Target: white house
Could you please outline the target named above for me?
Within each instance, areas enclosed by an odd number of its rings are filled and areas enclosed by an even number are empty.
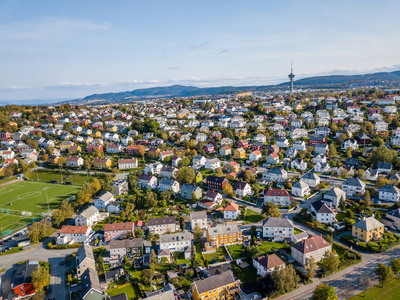
[[[322,223],[331,224],[334,220],[335,222],[335,212],[330,208],[323,202],[321,200],[314,202],[311,205],[310,209],[313,216],[315,220],[317,220]]]
[[[344,141],[341,148],[343,150],[347,150],[350,146],[352,150],[354,150],[358,149],[358,144],[357,140],[356,140],[353,138],[349,138],[345,140]]]
[[[313,257],[315,262],[317,262],[323,259],[326,252],[328,251],[332,251],[332,245],[328,242],[321,236],[317,235],[318,236],[313,236],[291,246],[291,251],[293,259],[303,266],[307,266],[310,258]]]
[[[300,181],[295,183],[292,185],[292,195],[295,196],[300,197],[304,197],[310,194],[310,189],[309,185],[304,182]]]
[[[305,173],[300,179],[300,181],[304,182],[310,186],[310,187],[315,188],[319,183],[320,185],[320,177],[314,173],[310,171],[310,172]]]
[[[265,238],[272,239],[273,241],[277,241],[292,240],[294,233],[294,227],[293,223],[290,219],[278,217],[270,217],[263,221],[262,230],[262,236]]]
[[[83,165],[84,163],[83,159],[80,157],[67,157],[66,160],[66,166],[69,167],[78,167]]]
[[[323,173],[329,173],[331,170],[331,168],[329,164],[327,163],[316,163],[314,167],[314,171],[316,172]]]
[[[266,136],[262,134],[257,134],[254,139],[254,141],[259,141],[257,142],[265,143],[266,141]]]
[[[239,208],[239,206],[235,203],[231,201],[225,207],[217,209],[217,211],[222,211],[224,216],[224,219],[232,220],[236,220],[240,213]]]
[[[216,170],[216,169],[221,167],[221,161],[217,158],[213,158],[211,159],[207,159],[204,166],[206,169],[215,170]]]
[[[115,201],[114,195],[113,194],[109,192],[105,192],[99,197],[95,200],[94,205],[99,211],[101,211],[106,210],[108,205]]]
[[[98,209],[94,206],[91,205],[79,214],[75,219],[75,225],[78,226],[86,226],[91,227],[97,222],[100,220],[100,215]]]
[[[280,259],[276,254],[272,254],[268,255],[262,256],[255,258],[253,258],[253,266],[257,271],[257,275],[262,276],[260,277],[265,277],[269,274],[273,274],[272,273],[276,268],[280,269],[281,268],[285,268],[285,262]]]
[[[140,188],[146,188],[154,189],[157,187],[158,181],[158,180],[155,176],[151,175],[141,174],[138,178],[137,183]]]
[[[208,226],[207,215],[206,211],[196,211],[190,213],[190,221],[192,231],[197,226],[203,229],[206,229]]]
[[[296,169],[305,171],[307,168],[307,163],[306,163],[301,159],[294,159],[293,161],[292,159],[291,165],[291,169]]]
[[[346,194],[347,197],[351,197],[355,195],[356,193],[362,195],[366,192],[365,191],[366,184],[363,182],[358,178],[353,178],[351,177],[345,180],[342,185],[342,189]]]
[[[333,187],[335,188],[331,189],[323,195],[323,201],[328,204],[329,207],[338,207],[340,202],[341,201],[345,201],[346,199],[346,194],[344,191],[337,187]]]
[[[314,164],[321,163],[325,163],[327,162],[327,158],[325,154],[315,154],[314,157]]]
[[[290,205],[293,200],[293,198],[286,190],[282,189],[268,189],[264,194],[264,203],[267,202],[271,202],[279,206],[285,206]]]
[[[81,244],[85,243],[88,239],[92,231],[91,232],[91,227],[87,226],[67,226],[65,225],[61,228],[59,236],[56,239],[56,244],[59,245],[69,245],[67,244],[77,243]]]
[[[173,252],[177,251],[182,252],[187,248],[191,248],[192,233],[188,232],[178,232],[180,233],[164,234],[160,235],[160,250],[165,250],[167,249]]]
[[[200,168],[204,167],[206,162],[206,158],[204,156],[200,155],[196,155],[193,159],[193,163],[192,165],[194,170],[200,169]]]
[[[250,184],[240,181],[236,181],[233,187],[233,189],[235,192],[237,197],[242,198],[240,197],[245,197],[252,194],[251,188]]]
[[[262,155],[260,151],[256,150],[256,151],[251,152],[249,156],[249,160],[252,161],[256,161],[260,159],[261,159]]]
[[[275,167],[268,170],[264,173],[262,174],[262,178],[268,181],[270,181],[285,182],[288,177],[287,171],[282,168],[278,167]]]
[[[395,186],[391,184],[386,184],[386,185],[382,187],[379,191],[378,195],[378,199],[382,201],[389,202],[395,202],[400,201],[400,189]]]

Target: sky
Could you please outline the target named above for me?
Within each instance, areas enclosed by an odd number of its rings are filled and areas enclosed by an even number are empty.
[[[287,81],[291,59],[297,79],[317,75],[340,74],[358,74],[371,72],[400,70],[400,23],[398,19],[400,1],[340,0],[328,1],[312,0],[292,1],[288,0],[194,1],[154,0],[84,1],[0,0],[0,101],[22,102],[22,100],[59,100],[80,98],[94,93],[117,92],[149,87],[179,84],[199,86],[246,85],[274,84]]]

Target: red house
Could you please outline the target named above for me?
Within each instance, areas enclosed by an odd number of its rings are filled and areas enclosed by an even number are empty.
[[[0,132],[0,139],[7,139],[11,137],[11,134],[8,132]]]
[[[139,147],[141,146],[137,145],[128,145],[127,149],[126,147],[126,152],[131,154],[135,154],[138,155],[139,153]]]
[[[100,145],[88,145],[86,148],[86,152],[91,153],[94,151],[96,150],[94,149],[100,149],[101,152],[103,152],[103,147]]]
[[[242,147],[243,148],[248,148],[249,146],[249,144],[247,140],[241,140],[239,141],[238,142],[238,148]]]
[[[360,145],[370,145],[371,141],[371,138],[365,134],[363,133],[357,137],[357,139]]]
[[[372,115],[373,114],[377,113],[377,114],[381,113],[381,109],[379,108],[369,108],[368,110],[368,114]]]
[[[259,151],[263,149],[263,144],[260,142],[256,142],[254,143],[250,146],[250,149],[253,151]]]
[[[16,269],[13,278],[11,282],[11,287],[17,296],[22,298],[31,295],[35,295],[36,291],[32,283],[32,273],[39,265],[39,261],[33,261],[29,260],[15,267]]]
[[[228,180],[226,178],[222,177],[212,176],[208,176],[206,179],[206,183],[209,188],[217,189],[219,190],[223,190],[224,186],[228,183]]]
[[[313,146],[317,144],[325,144],[327,143],[325,137],[321,136],[311,136],[308,141],[308,145],[313,145]]]
[[[150,141],[146,139],[140,139],[135,142],[139,145],[146,145],[150,143]]]
[[[215,150],[215,149],[214,145],[210,143],[210,144],[205,145],[204,148],[205,152],[209,154],[209,153],[213,153]]]
[[[288,126],[288,121],[286,120],[280,120],[278,121],[277,122],[277,123],[285,127]]]

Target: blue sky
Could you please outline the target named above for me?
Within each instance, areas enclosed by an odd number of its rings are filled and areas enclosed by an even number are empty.
[[[123,91],[146,87],[176,84],[203,86],[272,84],[287,80],[291,59],[293,59],[296,78],[325,74],[354,74],[366,72],[399,70],[400,66],[400,23],[398,19],[400,1],[319,1],[315,0],[291,1],[233,1],[154,1],[150,0],[136,1],[31,1],[0,1],[0,100],[51,99],[69,99],[82,97],[94,93]]]

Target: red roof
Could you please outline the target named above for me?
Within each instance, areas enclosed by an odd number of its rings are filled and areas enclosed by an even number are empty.
[[[68,226],[64,225],[64,227],[63,225],[60,231],[60,234],[86,234],[88,230],[88,226]]]
[[[272,153],[271,156],[274,158],[278,158],[279,157],[276,153]]]
[[[109,231],[126,230],[133,230],[134,226],[134,223],[132,222],[127,222],[125,223],[121,223],[105,224],[104,231],[104,232]]]
[[[226,211],[236,211],[234,212],[238,211],[239,207],[239,205],[231,201],[232,202],[230,202],[225,206],[223,210]]]
[[[215,204],[214,202],[210,200],[203,199],[198,202],[199,203],[206,206],[210,207],[214,205]]]
[[[331,244],[325,240],[322,236],[312,236],[298,243],[293,245],[292,247],[304,254],[312,252],[331,246]]]
[[[290,196],[288,192],[284,189],[269,189],[265,194],[265,196]]]

